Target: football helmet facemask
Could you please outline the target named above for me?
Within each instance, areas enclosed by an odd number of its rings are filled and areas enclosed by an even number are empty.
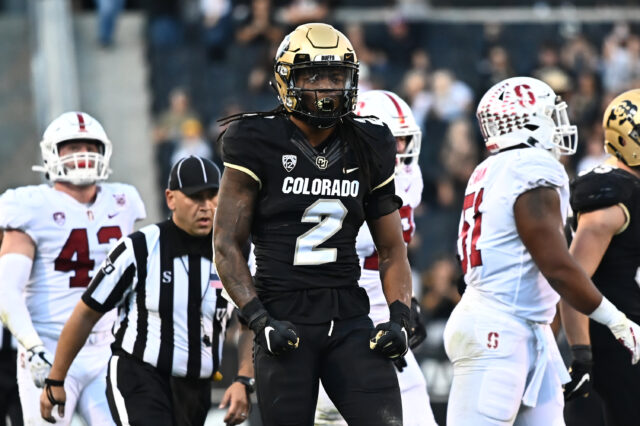
[[[309,23],[298,27],[284,38],[276,53],[274,69],[278,98],[288,112],[315,127],[322,128],[332,127],[339,118],[353,111],[357,95],[358,69],[357,57],[350,42],[345,36],[330,25],[319,23]],[[334,86],[323,88],[303,88],[304,83],[319,81],[334,81]]]
[[[95,118],[84,112],[66,112],[51,122],[43,134],[43,138],[40,144],[43,162],[41,166],[32,166],[34,171],[44,172],[47,179],[53,182],[60,181],[68,182],[77,185],[87,185],[107,179],[110,173],[109,162],[112,152],[112,144],[108,138],[102,126]],[[59,148],[64,142],[84,141],[96,143],[99,152],[77,152],[61,156],[59,154]]]
[[[623,93],[612,100],[605,111],[603,119],[603,124],[605,143],[605,150],[609,153],[615,156],[627,165],[631,167],[640,165],[640,113],[637,111],[640,106],[640,89],[635,89]]]
[[[488,150],[493,154],[502,150],[524,144],[552,151],[556,156],[574,154],[577,146],[577,127],[569,122],[566,103],[560,99],[546,83],[531,77],[513,77],[498,83],[488,90],[482,98],[477,108],[477,118]]]
[[[421,129],[417,124],[409,105],[395,93],[382,90],[373,90],[362,93],[358,97],[356,108],[356,115],[361,116],[373,116],[377,117],[388,126],[394,137],[407,137],[405,150],[396,154],[397,159],[396,166],[396,171],[401,171],[404,167],[409,165],[416,161],[419,155],[421,147]]]

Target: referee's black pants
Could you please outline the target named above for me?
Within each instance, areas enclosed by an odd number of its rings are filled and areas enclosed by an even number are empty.
[[[322,380],[324,388],[344,418],[350,426],[371,426],[402,425],[402,404],[395,368],[390,360],[369,349],[369,338],[373,325],[368,315],[350,319],[315,325],[295,324],[300,338],[300,343],[297,349],[279,356],[268,355],[261,346],[255,345],[255,366],[258,402],[264,426],[306,426],[313,425],[318,393],[318,379]]]
[[[211,404],[211,383],[209,379],[191,379],[172,377],[161,373],[154,367],[124,353],[113,354],[109,364],[107,382],[107,397],[111,413],[115,423],[119,426],[126,424],[133,426],[203,426]]]

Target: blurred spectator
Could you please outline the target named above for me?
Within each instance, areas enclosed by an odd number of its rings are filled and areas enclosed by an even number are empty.
[[[272,7],[271,0],[251,0],[251,11],[246,20],[240,24],[235,34],[236,41],[240,44],[265,44],[279,43],[283,35],[283,31],[275,24],[272,14]]]
[[[561,58],[563,66],[574,75],[585,73],[593,73],[597,72],[599,64],[599,59],[597,50],[583,34],[578,34],[571,39],[562,47],[561,54]]]
[[[172,166],[177,163],[180,159],[191,156],[196,156],[212,160],[212,152],[211,148],[207,142],[203,137],[202,126],[198,120],[194,119],[188,119],[182,124],[181,129],[182,135],[171,158],[171,164]]]
[[[331,2],[328,0],[291,0],[289,4],[282,9],[282,14],[281,19],[285,24],[289,26],[291,30],[299,25],[310,22],[325,22],[331,7]]]
[[[236,75],[236,91],[244,92],[248,89],[253,92],[252,97],[247,97],[246,101],[251,103],[256,91],[263,91],[266,87],[266,83],[271,77],[273,70],[273,60],[278,46],[284,34],[282,28],[276,24],[273,14],[272,0],[251,0],[251,7],[249,12],[237,25],[237,29],[235,33],[236,46],[232,56],[236,65],[233,70]],[[263,106],[264,102],[253,102],[253,105],[243,105],[251,109]]]
[[[478,72],[482,82],[482,86],[478,91],[479,93],[483,93],[495,84],[509,77],[515,76],[507,50],[502,45],[494,45],[488,50],[487,57],[481,60],[478,66]]]
[[[125,0],[95,0],[97,8],[98,18],[98,40],[100,45],[104,48],[111,47],[113,44],[113,35],[117,18],[124,6]]]
[[[473,94],[469,86],[465,83],[456,79],[452,71],[446,69],[442,69],[434,72],[432,76],[432,98],[431,107],[429,113],[439,119],[448,122],[461,117],[470,112],[472,108]]]
[[[440,156],[441,162],[444,166],[446,172],[453,180],[456,186],[462,190],[455,196],[461,200],[464,194],[463,193],[469,178],[475,167],[479,162],[477,144],[473,138],[471,123],[465,119],[458,119],[450,124],[446,134],[445,141]]]
[[[148,19],[148,28],[150,44],[152,48],[159,48],[176,47],[182,43],[184,34],[184,29],[181,20],[180,0],[146,0],[144,3]]]
[[[222,60],[225,58],[226,50],[233,38],[233,24],[231,16],[232,9],[231,0],[200,0],[200,5],[203,17],[203,39],[207,52],[207,56],[212,60]]]
[[[453,256],[447,256],[436,260],[422,275],[422,294],[421,301],[422,311],[428,320],[441,319],[447,319],[460,299],[456,283],[459,273]]]
[[[604,90],[609,94],[616,95],[632,87],[633,82],[640,76],[640,70],[639,45],[638,36],[632,35],[628,23],[618,23],[613,28],[611,33],[605,38],[602,48],[602,77]]]
[[[539,47],[538,54],[538,67],[532,71],[532,76],[541,80],[548,84],[554,91],[558,95],[563,97],[572,89],[572,83],[570,75],[563,67],[560,61],[559,51],[557,45],[553,42],[545,42]]]
[[[577,166],[576,171],[578,174],[582,172],[587,171],[607,161],[612,156],[605,152],[603,145],[604,136],[600,122],[593,124],[591,131],[588,133],[588,137],[584,139],[585,149],[585,155],[580,160]]]
[[[399,92],[410,106],[418,124],[421,128],[424,135],[425,131],[425,119],[432,102],[432,95],[427,89],[428,78],[426,72],[417,70],[411,70],[405,74],[400,91]]]
[[[386,86],[393,89],[397,87],[401,80],[404,72],[411,66],[412,52],[418,48],[419,39],[416,35],[411,26],[404,17],[400,15],[396,15],[386,22],[382,29],[377,26],[371,26],[369,36],[372,48],[377,50],[384,55],[384,65],[383,69]]]
[[[162,113],[156,122],[154,133],[154,140],[157,144],[169,141],[177,141],[181,135],[181,129],[182,125],[186,120],[199,118],[197,113],[191,109],[189,97],[183,88],[175,88],[170,92],[169,109]]]

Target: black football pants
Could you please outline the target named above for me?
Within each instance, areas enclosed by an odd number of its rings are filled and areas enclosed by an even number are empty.
[[[637,393],[640,386],[640,364],[632,365],[630,353],[618,342],[607,327],[590,320],[590,331],[592,343],[593,361],[593,379],[594,387],[603,401],[605,422],[607,426],[613,426],[636,425],[640,423],[640,398]]]
[[[351,319],[316,325],[295,324],[301,341],[297,349],[279,356],[268,355],[260,345],[255,345],[255,366],[258,401],[264,426],[313,426],[319,380],[344,418],[350,426],[402,426],[402,406],[396,372],[390,360],[369,349],[369,338],[373,325],[368,315]]]
[[[109,365],[107,383],[107,397],[112,417],[117,425],[127,424],[135,426],[203,426],[211,404],[211,381],[207,379],[191,379],[172,377],[160,374],[156,368],[123,353],[112,356]]]

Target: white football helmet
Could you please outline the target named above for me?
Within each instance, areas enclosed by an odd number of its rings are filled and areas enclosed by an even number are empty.
[[[110,173],[109,162],[112,152],[112,143],[108,138],[102,126],[95,118],[84,112],[66,112],[51,122],[45,131],[40,145],[44,164],[40,166],[32,166],[34,171],[44,172],[47,179],[53,182],[58,181],[70,182],[75,185],[86,185],[107,179]],[[100,148],[98,153],[88,152],[78,152],[60,157],[58,148],[60,143],[80,140],[96,142]]]
[[[493,153],[512,147],[523,144],[542,148],[553,152],[557,155],[571,155],[575,153],[577,145],[577,127],[569,122],[567,111],[567,104],[559,98],[547,84],[534,78],[526,77],[513,77],[498,83],[488,90],[482,98],[477,108],[477,118],[488,150]]]
[[[408,137],[406,149],[401,153],[397,153],[397,169],[417,161],[421,147],[421,129],[417,124],[409,105],[395,93],[382,90],[372,90],[358,95],[355,113],[359,116],[376,116],[389,127],[394,137]]]

